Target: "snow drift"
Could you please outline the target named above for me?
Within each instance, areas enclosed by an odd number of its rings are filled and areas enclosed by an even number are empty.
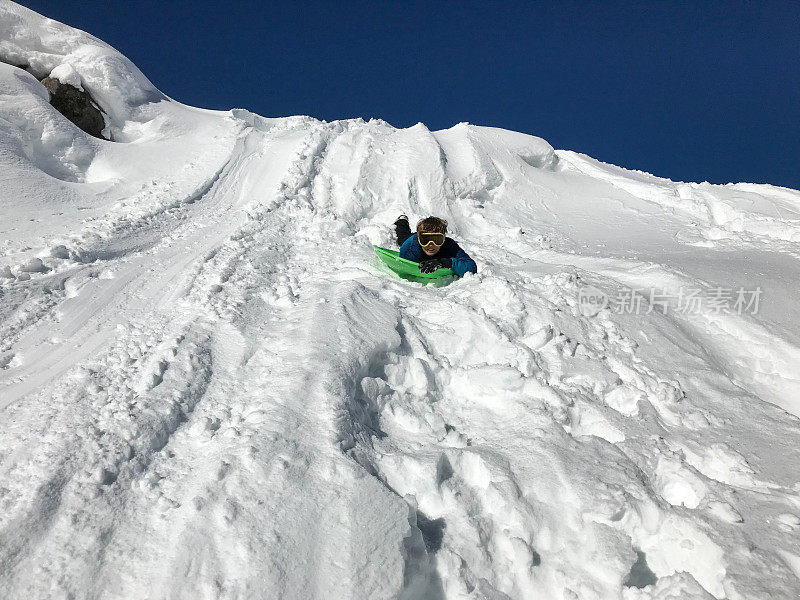
[[[308,117],[269,119],[241,110],[214,112],[188,108],[164,96],[123,56],[93,37],[4,0],[0,9],[0,317],[0,581],[6,598],[99,598],[708,599],[791,599],[800,594],[800,310],[795,296],[800,245],[800,192],[768,186],[677,183],[608,165],[526,135],[465,124],[432,133],[422,124],[399,130],[381,121],[322,122]],[[396,280],[372,257],[371,244],[392,245],[390,223],[402,213],[446,217],[451,233],[478,262],[479,273],[438,288]],[[21,67],[80,83],[108,114],[115,144],[88,137],[50,107],[45,89]]]

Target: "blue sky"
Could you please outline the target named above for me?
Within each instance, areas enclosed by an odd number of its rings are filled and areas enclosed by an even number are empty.
[[[800,189],[800,2],[400,2],[299,2],[118,1],[22,0],[25,6],[94,34],[123,52],[166,94],[190,105],[222,109],[244,107],[266,116],[305,114],[327,120],[355,117],[379,117],[400,128],[420,122],[435,130],[464,121],[541,135],[557,148],[576,150],[608,162],[678,180],[723,183],[734,181],[766,182]]]

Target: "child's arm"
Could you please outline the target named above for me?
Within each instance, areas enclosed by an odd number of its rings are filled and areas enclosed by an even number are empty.
[[[467,272],[477,273],[477,266],[473,259],[462,249],[454,241],[456,252],[455,256],[451,259],[452,263],[451,270],[460,277],[464,275]]]
[[[477,266],[473,259],[464,251],[460,250],[456,257],[452,258],[452,264],[451,268],[454,273],[459,276],[463,276],[466,272],[477,273]]]
[[[404,259],[410,260],[416,262],[420,262],[422,259],[422,252],[421,248],[417,242],[417,238],[416,234],[414,234],[406,240],[400,247],[399,256]]]

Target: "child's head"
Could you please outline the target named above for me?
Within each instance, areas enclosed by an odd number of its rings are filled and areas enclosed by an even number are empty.
[[[417,227],[417,233],[446,233],[447,223],[446,221],[437,217],[430,216],[418,222]]]
[[[444,242],[444,238],[446,233],[447,223],[442,219],[431,216],[420,221],[417,225],[417,238],[425,253],[430,256],[435,255],[439,250]],[[440,236],[434,236],[439,238],[442,242],[437,245],[433,243],[423,244],[425,238],[425,234],[440,234]]]

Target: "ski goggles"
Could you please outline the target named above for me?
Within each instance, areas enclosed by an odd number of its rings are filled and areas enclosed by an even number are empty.
[[[444,244],[445,240],[445,234],[443,233],[424,232],[418,234],[418,241],[421,246],[426,246],[432,244],[435,246],[440,247]]]

